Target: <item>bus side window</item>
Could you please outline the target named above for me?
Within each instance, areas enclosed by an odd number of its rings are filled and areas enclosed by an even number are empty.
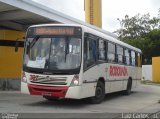
[[[117,62],[121,64],[123,63],[123,48],[120,46],[116,45],[117,52],[116,56],[117,58]]]
[[[126,50],[124,51],[125,53],[125,57],[124,55],[125,59],[125,61],[124,59],[125,63],[125,64],[130,65],[130,54],[128,49],[124,49]]]
[[[131,50],[127,50],[129,51],[129,65],[132,65],[132,61]]]
[[[107,58],[105,57],[106,51],[106,44],[104,40],[100,39],[97,41],[99,41],[98,44],[98,59],[101,60],[105,60]]]
[[[108,41],[108,53],[107,54],[108,62],[115,62],[115,44],[109,43]]]
[[[131,51],[131,59],[132,61],[131,62],[132,66],[135,66],[135,52],[133,51]]]
[[[96,41],[92,39],[88,38],[85,38],[84,43],[84,69],[94,64],[95,64],[97,58],[96,57],[97,55],[96,50],[97,52],[96,45]]]

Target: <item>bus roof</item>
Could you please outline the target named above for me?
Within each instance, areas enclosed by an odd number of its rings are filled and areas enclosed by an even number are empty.
[[[127,48],[131,49],[140,53],[141,53],[143,52],[139,49],[130,45],[119,40],[118,41],[118,37],[114,34],[112,33],[101,29],[93,26],[94,27],[89,27],[84,25],[72,24],[42,24],[38,25],[33,25],[28,28],[32,27],[36,27],[47,26],[76,26],[83,27],[81,28],[85,31],[84,32],[92,33],[92,34],[100,37],[116,44],[118,44]]]

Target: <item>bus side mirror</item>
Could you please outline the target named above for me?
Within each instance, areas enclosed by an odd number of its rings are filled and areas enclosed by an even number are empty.
[[[19,43],[18,38],[15,43],[15,52],[18,52]]]

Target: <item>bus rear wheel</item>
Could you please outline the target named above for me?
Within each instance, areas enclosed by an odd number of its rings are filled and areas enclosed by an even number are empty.
[[[98,81],[95,92],[95,96],[90,98],[91,103],[94,104],[100,104],[103,100],[105,96],[105,87],[103,82],[102,81]]]
[[[130,95],[131,94],[132,84],[132,79],[130,78],[129,77],[126,89],[124,92],[125,95]]]

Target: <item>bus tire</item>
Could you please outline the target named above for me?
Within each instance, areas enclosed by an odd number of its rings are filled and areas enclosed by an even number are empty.
[[[49,101],[58,101],[59,99],[54,97],[48,96],[44,96],[42,97]]]
[[[131,94],[132,84],[132,79],[130,78],[129,77],[126,89],[124,92],[125,95],[130,95]]]
[[[90,98],[91,103],[94,104],[100,104],[103,100],[105,96],[105,87],[103,82],[102,81],[98,81],[95,92],[95,96]]]

